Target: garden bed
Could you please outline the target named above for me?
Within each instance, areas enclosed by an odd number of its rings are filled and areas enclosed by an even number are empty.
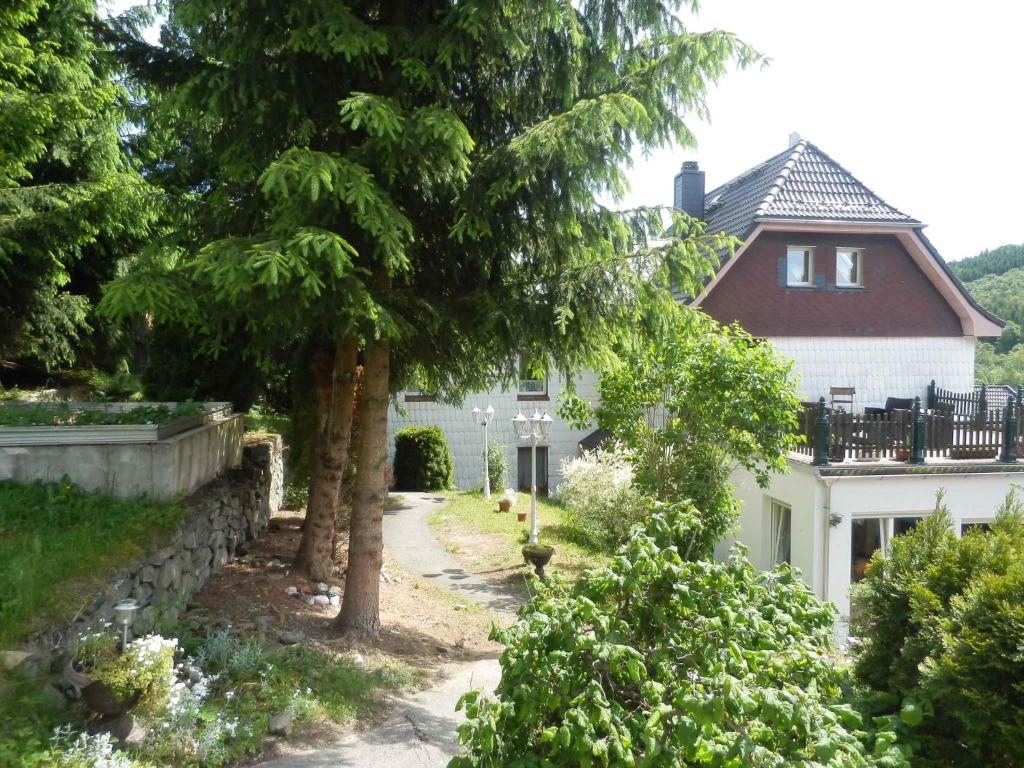
[[[128,403],[19,403],[0,404],[0,446],[66,445],[71,444],[115,444],[156,442],[230,415],[231,404],[223,402],[198,403],[152,402]]]

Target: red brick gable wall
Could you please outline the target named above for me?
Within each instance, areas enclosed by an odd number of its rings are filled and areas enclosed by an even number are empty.
[[[887,235],[838,235],[803,233],[764,232],[746,250],[701,303],[701,308],[721,323],[739,322],[753,336],[964,336],[960,319],[895,237]],[[785,285],[785,259],[788,246],[814,246],[814,287],[796,288]],[[863,248],[863,288],[839,288],[835,287],[836,247]]]

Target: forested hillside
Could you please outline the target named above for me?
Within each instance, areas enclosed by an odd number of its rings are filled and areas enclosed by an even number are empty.
[[[1024,244],[1007,244],[991,250],[984,250],[977,255],[949,264],[953,271],[963,282],[970,282],[988,275],[1000,275],[1017,268],[1024,267]]]
[[[1024,347],[1021,329],[1024,325],[1024,244],[1002,246],[996,249],[983,251],[976,256],[949,264],[953,271],[963,282],[973,297],[984,307],[1008,323],[1000,338],[991,342],[980,342],[976,362],[976,379],[988,383],[1017,385],[1024,380]]]

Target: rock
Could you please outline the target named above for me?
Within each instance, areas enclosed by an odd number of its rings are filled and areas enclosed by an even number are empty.
[[[315,605],[322,606],[326,606],[330,604],[330,598],[323,594],[318,594],[312,598]]]
[[[361,667],[365,665],[365,659],[360,652],[354,651],[352,655],[352,660],[355,665]]]
[[[445,646],[437,645],[439,646],[435,646],[435,650],[436,650],[438,654],[445,655],[449,654],[449,649]]]
[[[340,607],[341,603],[341,599],[340,595],[334,595],[329,598],[329,604],[334,607]]]
[[[286,593],[290,596],[296,596],[300,594],[300,590],[294,586],[290,586],[286,588]]]
[[[300,592],[304,595],[310,595],[314,592],[309,586],[304,585],[299,588]]]
[[[16,651],[4,650],[0,652],[0,669],[7,670],[12,670],[20,666],[32,656],[29,652],[21,651]]]
[[[320,582],[315,585],[315,594],[322,595],[329,593],[329,585],[322,582]]]
[[[302,642],[305,638],[304,633],[298,631],[286,630],[278,634],[278,639],[282,644],[289,645],[294,645]]]
[[[316,604],[315,599],[313,596],[308,596],[304,598],[304,601],[307,605],[312,606]]]
[[[290,735],[293,725],[293,716],[288,710],[274,715],[269,718],[267,729],[267,733],[274,736],[286,737]]]
[[[256,618],[255,623],[257,631],[264,634],[268,632],[275,622],[274,617],[264,615]]]
[[[126,713],[107,723],[102,728],[102,732],[108,733],[117,743],[120,748],[138,747],[144,742],[148,732],[146,728],[136,721],[131,713]]]
[[[465,606],[461,604],[454,604],[453,606],[453,610],[457,611],[461,611],[466,610],[466,606]]]
[[[331,597],[340,596],[344,590],[339,586],[330,586],[326,593]]]

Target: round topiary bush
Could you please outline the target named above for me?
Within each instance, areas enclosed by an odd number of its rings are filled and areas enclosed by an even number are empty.
[[[453,463],[450,451],[444,434],[438,426],[410,426],[397,431],[395,439],[394,476],[397,490],[426,491],[446,490],[454,488]]]

